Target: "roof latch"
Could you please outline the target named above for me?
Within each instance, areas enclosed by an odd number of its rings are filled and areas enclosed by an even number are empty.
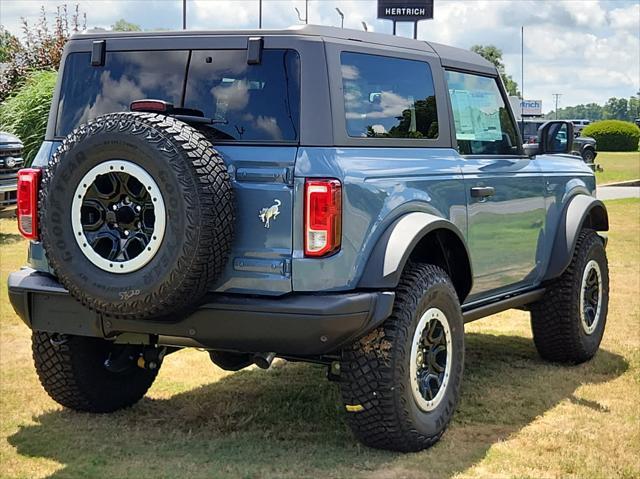
[[[247,64],[252,65],[256,65],[261,63],[262,52],[263,48],[264,41],[262,37],[249,37],[248,41],[247,50]]]
[[[104,66],[105,62],[106,44],[106,40],[101,40],[97,41],[93,41],[92,47],[91,60],[91,66]]]

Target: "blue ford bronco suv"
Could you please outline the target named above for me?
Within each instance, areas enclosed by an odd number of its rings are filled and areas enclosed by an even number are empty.
[[[30,240],[27,267],[9,276],[9,294],[14,309],[31,329],[35,366],[44,389],[61,405],[80,411],[108,412],[131,406],[147,392],[167,355],[184,347],[205,348],[217,366],[234,371],[254,364],[267,369],[275,357],[327,365],[329,378],[338,382],[347,419],[357,438],[368,446],[411,452],[433,445],[451,420],[459,396],[464,366],[464,323],[512,308],[530,311],[534,342],[543,359],[574,364],[591,359],[600,345],[607,315],[609,280],[605,249],[608,220],[606,207],[595,198],[594,174],[584,162],[570,154],[571,122],[551,121],[540,127],[538,143],[524,146],[495,66],[471,52],[429,42],[343,29],[309,26],[279,31],[123,33],[87,33],[74,36],[66,46],[43,145],[32,168],[20,171],[18,216],[21,233]]]

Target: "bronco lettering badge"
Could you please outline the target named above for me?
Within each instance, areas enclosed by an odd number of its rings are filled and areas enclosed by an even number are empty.
[[[270,228],[270,221],[276,219],[280,212],[279,207],[281,204],[281,200],[275,199],[273,205],[267,208],[262,208],[260,212],[259,217],[264,224],[264,228]]]

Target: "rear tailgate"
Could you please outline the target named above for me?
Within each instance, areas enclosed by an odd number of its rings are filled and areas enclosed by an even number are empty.
[[[298,147],[279,147],[225,146],[215,147],[222,154],[231,176],[235,194],[236,208],[235,237],[230,258],[223,276],[215,286],[216,291],[224,292],[239,292],[253,294],[281,294],[291,291],[291,269],[293,218],[293,171]]]

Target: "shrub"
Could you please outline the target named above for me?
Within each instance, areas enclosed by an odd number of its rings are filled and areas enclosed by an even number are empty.
[[[35,25],[22,18],[22,25],[23,36],[22,41],[2,28],[0,28],[0,54],[6,63],[0,76],[0,101],[3,101],[21,86],[28,73],[33,70],[58,70],[63,48],[70,35],[81,30],[86,27],[86,14],[82,17],[76,4],[74,11],[69,13],[66,5],[58,6],[51,25],[46,15],[45,6],[41,7],[40,17]]]
[[[33,71],[28,74],[23,85],[10,97],[0,104],[0,130],[12,133],[19,137],[24,145],[23,155],[28,166],[37,153],[44,138],[50,106],[56,81],[56,72],[49,70]]]
[[[632,123],[618,120],[604,120],[589,125],[583,129],[582,135],[593,137],[597,142],[597,148],[601,151],[638,151],[640,136],[640,128]]]

